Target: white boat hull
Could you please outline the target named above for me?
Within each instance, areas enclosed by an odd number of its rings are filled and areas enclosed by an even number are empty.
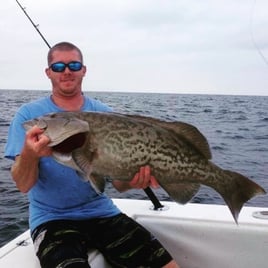
[[[227,207],[220,205],[188,204],[183,206],[173,202],[161,202],[170,209],[159,211],[155,211],[148,208],[152,207],[151,201],[123,199],[114,199],[114,201],[120,209],[143,225],[148,229],[159,239],[181,266],[183,268],[236,268],[255,267],[262,268],[267,267],[268,237],[268,219],[261,219],[253,217],[253,213],[266,210],[264,208],[248,207],[244,207],[241,212],[239,218],[239,225],[236,225]],[[29,231],[27,231],[0,249],[0,267],[10,267],[15,268],[19,267],[36,268],[40,268],[39,263],[35,255]],[[94,250],[89,253],[89,260],[91,267],[110,267],[105,261],[102,256],[98,251]]]

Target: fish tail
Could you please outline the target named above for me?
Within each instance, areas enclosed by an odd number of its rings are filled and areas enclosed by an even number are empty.
[[[232,186],[227,188],[223,187],[222,189],[218,190],[224,199],[230,210],[236,223],[237,223],[238,218],[240,211],[242,208],[245,202],[246,202],[253,197],[257,195],[261,195],[266,193],[266,191],[260,186],[256,183],[244,176],[236,172],[231,171],[227,170],[224,170],[224,174],[230,178],[231,178],[231,180],[229,186]]]

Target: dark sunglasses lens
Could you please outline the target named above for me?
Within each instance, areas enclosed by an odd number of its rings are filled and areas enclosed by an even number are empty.
[[[65,70],[66,66],[64,63],[58,62],[59,63],[55,63],[50,66],[53,72],[63,72]]]
[[[68,68],[72,71],[80,71],[82,68],[82,63],[80,62],[71,62],[68,64]]]
[[[81,70],[83,65],[81,64],[83,63],[74,61],[72,62],[68,62],[70,63],[66,64],[62,62],[58,62],[51,64],[50,69],[51,67],[52,71],[57,72],[64,72],[65,68],[67,67],[70,69],[68,70],[75,71],[79,71]]]

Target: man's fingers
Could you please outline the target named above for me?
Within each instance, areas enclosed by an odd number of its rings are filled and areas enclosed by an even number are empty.
[[[131,183],[129,183],[131,187],[136,188],[137,188],[138,183],[139,179],[139,175],[140,177],[139,173],[140,175],[139,171],[138,173],[136,173],[134,177],[130,182]]]
[[[151,170],[149,165],[145,166],[140,167],[140,168],[139,172],[135,174],[134,178],[132,179],[130,183],[131,187],[136,188],[141,188],[143,189],[149,186],[151,186],[154,188],[160,187],[157,181],[154,176],[151,175]]]
[[[153,176],[151,176],[150,181],[150,186],[152,186],[154,188],[158,188],[160,186],[155,177]]]
[[[44,156],[48,156],[52,154],[52,150],[48,145],[50,141],[50,140],[47,136],[43,134],[44,132],[44,130],[36,126],[33,126],[26,134],[25,144],[25,148],[35,154],[36,156],[40,157]]]

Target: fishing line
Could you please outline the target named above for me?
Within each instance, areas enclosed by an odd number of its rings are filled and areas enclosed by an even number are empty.
[[[38,33],[49,48],[51,48],[51,47],[48,42],[42,34],[38,28],[39,25],[34,23],[28,14],[27,15],[26,9],[25,7],[21,7],[23,6],[18,2],[20,1],[16,0],[17,3],[26,16],[29,20],[35,29]]]
[[[256,6],[256,2],[258,1],[254,0],[253,3],[251,11],[250,22],[250,29],[251,39],[254,46],[260,56],[267,65],[268,65],[268,61],[267,59],[262,52],[257,43],[254,36],[253,25],[254,15]]]

